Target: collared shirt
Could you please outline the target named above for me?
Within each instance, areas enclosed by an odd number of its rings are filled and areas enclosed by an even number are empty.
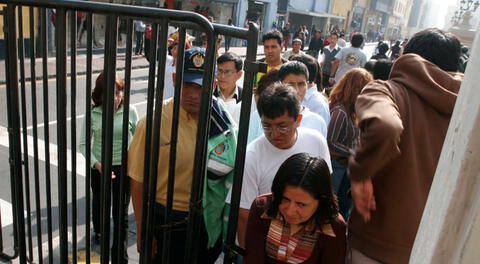
[[[314,130],[318,132],[324,137],[326,138],[327,134],[328,128],[325,121],[320,115],[313,112],[307,107],[304,106],[302,112],[301,110],[302,118],[300,126],[306,128],[308,128]]]
[[[176,158],[175,179],[173,209],[180,211],[189,211],[189,204],[192,180],[197,128],[197,121],[193,118],[180,106],[178,133],[178,138]],[[160,136],[160,149],[158,165],[156,196],[156,202],[166,206],[167,187],[170,153],[171,126],[173,117],[173,98],[163,102],[163,106]],[[138,127],[129,149],[128,158],[128,175],[133,179],[139,182],[143,182],[144,178],[144,161],[145,149],[146,127],[146,118],[142,118],[138,123]]]
[[[330,45],[325,46],[324,50],[325,49],[327,49],[331,52],[334,50],[340,49],[340,48],[337,43],[332,49],[330,46]]]
[[[220,88],[220,86],[217,86],[214,91],[214,95],[218,98],[224,100],[222,101],[227,101],[231,99],[235,99],[237,104],[238,103],[241,101],[241,97],[239,92],[239,88],[238,85],[236,85],[234,91],[230,96],[226,97],[223,94]]]
[[[324,120],[327,126],[329,126],[328,125],[330,121],[330,112],[329,108],[328,99],[319,92],[318,93],[317,86],[315,85],[308,89],[306,93],[302,104],[307,107],[313,112],[319,114]]]
[[[102,134],[102,106],[92,108],[91,113],[91,131],[90,129],[91,136],[91,154],[90,165],[93,167],[96,162],[101,162]],[[123,125],[123,105],[113,114],[113,131],[112,154],[112,165],[121,165]],[[138,117],[136,108],[130,104],[129,108],[128,143],[130,143],[137,126]],[[86,120],[84,120],[82,127],[80,138],[79,147],[80,152],[84,155],[86,154]]]
[[[334,49],[330,49],[330,46],[328,46],[324,47],[323,51],[324,51],[323,65],[322,70],[323,73],[330,75],[331,71],[332,61],[334,61],[335,60],[335,56],[338,54],[341,49],[337,44]]]
[[[174,76],[176,73],[176,67],[177,66],[173,65],[174,60],[172,56],[168,55],[167,55],[165,71],[165,77],[163,99],[164,100],[168,99],[174,96],[175,91]]]

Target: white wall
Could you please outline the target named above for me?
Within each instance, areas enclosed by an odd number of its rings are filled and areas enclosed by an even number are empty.
[[[442,152],[416,239],[410,260],[411,264],[444,263],[478,263],[480,256],[478,248],[480,241],[480,223],[479,218],[480,208],[480,102],[478,95],[478,84],[480,80],[480,37],[478,28],[467,70],[459,94],[444,144]]]

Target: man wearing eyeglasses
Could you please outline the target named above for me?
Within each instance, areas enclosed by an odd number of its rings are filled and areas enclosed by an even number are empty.
[[[234,100],[235,104],[241,102],[242,92],[242,87],[237,85],[237,81],[242,77],[243,73],[243,62],[240,57],[236,54],[231,52],[227,52],[219,56],[217,60],[217,72],[216,77],[217,85],[214,91],[214,95],[218,98],[226,102]]]
[[[318,132],[323,136],[326,137],[327,133],[327,125],[322,116],[309,110],[309,108],[304,105],[305,103],[304,99],[307,93],[309,76],[309,72],[306,65],[299,61],[290,61],[284,64],[283,64],[278,72],[277,81],[291,85],[297,92],[301,101],[303,102],[301,108],[302,120],[301,127],[312,129]],[[257,110],[252,113],[250,121],[248,141],[249,143],[263,134],[264,130],[262,129],[260,117]],[[262,86],[260,80],[258,87]],[[261,94],[257,88],[257,94]]]
[[[248,145],[247,149],[241,196],[238,226],[238,238],[240,246],[245,246],[245,232],[250,208],[252,203],[256,197],[262,194],[271,192],[271,188],[274,177],[281,164],[288,158],[294,154],[301,153],[307,153],[315,157],[319,157],[326,160],[331,169],[330,156],[327,143],[325,137],[316,131],[306,128],[299,127],[302,121],[301,107],[301,100],[296,90],[290,85],[277,82],[270,86],[264,91],[260,95],[257,105],[258,112],[261,118],[264,134]],[[227,201],[230,202],[229,198],[227,195]]]

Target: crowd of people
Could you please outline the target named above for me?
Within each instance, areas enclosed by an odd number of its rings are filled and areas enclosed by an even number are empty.
[[[259,62],[267,63],[267,73],[257,73],[255,77],[237,229],[237,243],[246,250],[238,263],[374,263],[407,263],[428,195],[463,75],[461,71],[461,44],[454,35],[437,29],[429,29],[419,32],[403,44],[398,42],[391,47],[382,42],[370,61],[360,47],[365,43],[363,34],[354,34],[350,39],[350,45],[340,44],[344,37],[332,31],[325,46],[318,31],[312,32],[308,53],[301,52],[308,31],[303,26],[295,36],[275,30],[265,33],[262,38],[265,56]],[[244,97],[243,88],[237,83],[243,76],[243,61],[238,54],[228,51],[217,55],[211,114],[211,125],[208,135],[207,162],[202,200],[202,221],[199,239],[196,243],[199,263],[214,263],[222,252],[227,230],[236,153],[240,111]],[[201,97],[205,66],[205,47],[194,47],[187,37],[181,94],[176,158],[170,157],[171,133],[174,109],[173,93],[163,102],[155,206],[153,263],[160,263],[167,202],[167,187],[170,159],[176,159],[170,256],[171,263],[182,263],[184,257],[197,132]],[[112,192],[116,197],[119,166],[126,165],[131,185],[126,195],[132,199],[137,229],[137,247],[141,249],[142,208],[146,138],[147,130],[145,117],[138,119],[134,106],[130,106],[128,163],[120,165],[123,89],[123,81],[117,77],[116,84],[113,161]],[[83,128],[81,149],[92,146],[92,175],[100,179],[101,124],[103,75],[99,75],[93,92],[94,104],[92,111],[91,143],[85,142],[86,127]],[[171,34],[170,55],[166,67],[177,64],[178,35]],[[165,91],[174,89],[175,72],[165,70]],[[94,211],[99,206],[98,185],[92,177]],[[126,229],[114,239],[112,251],[126,239]],[[100,236],[98,213],[93,218],[97,240]],[[292,40],[295,46],[291,51],[284,52],[285,44]],[[111,259],[113,263],[127,263],[126,248],[124,260]],[[122,206],[114,198],[113,212]],[[115,225],[120,221],[118,214],[112,213]],[[325,55],[318,61],[319,52]]]

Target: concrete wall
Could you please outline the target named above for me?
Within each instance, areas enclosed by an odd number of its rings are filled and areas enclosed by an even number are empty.
[[[467,69],[452,117],[434,179],[412,252],[410,260],[411,264],[444,263],[478,263],[480,258],[478,247],[480,243],[480,147],[480,102],[478,98],[478,84],[480,80],[480,45],[479,26]]]

